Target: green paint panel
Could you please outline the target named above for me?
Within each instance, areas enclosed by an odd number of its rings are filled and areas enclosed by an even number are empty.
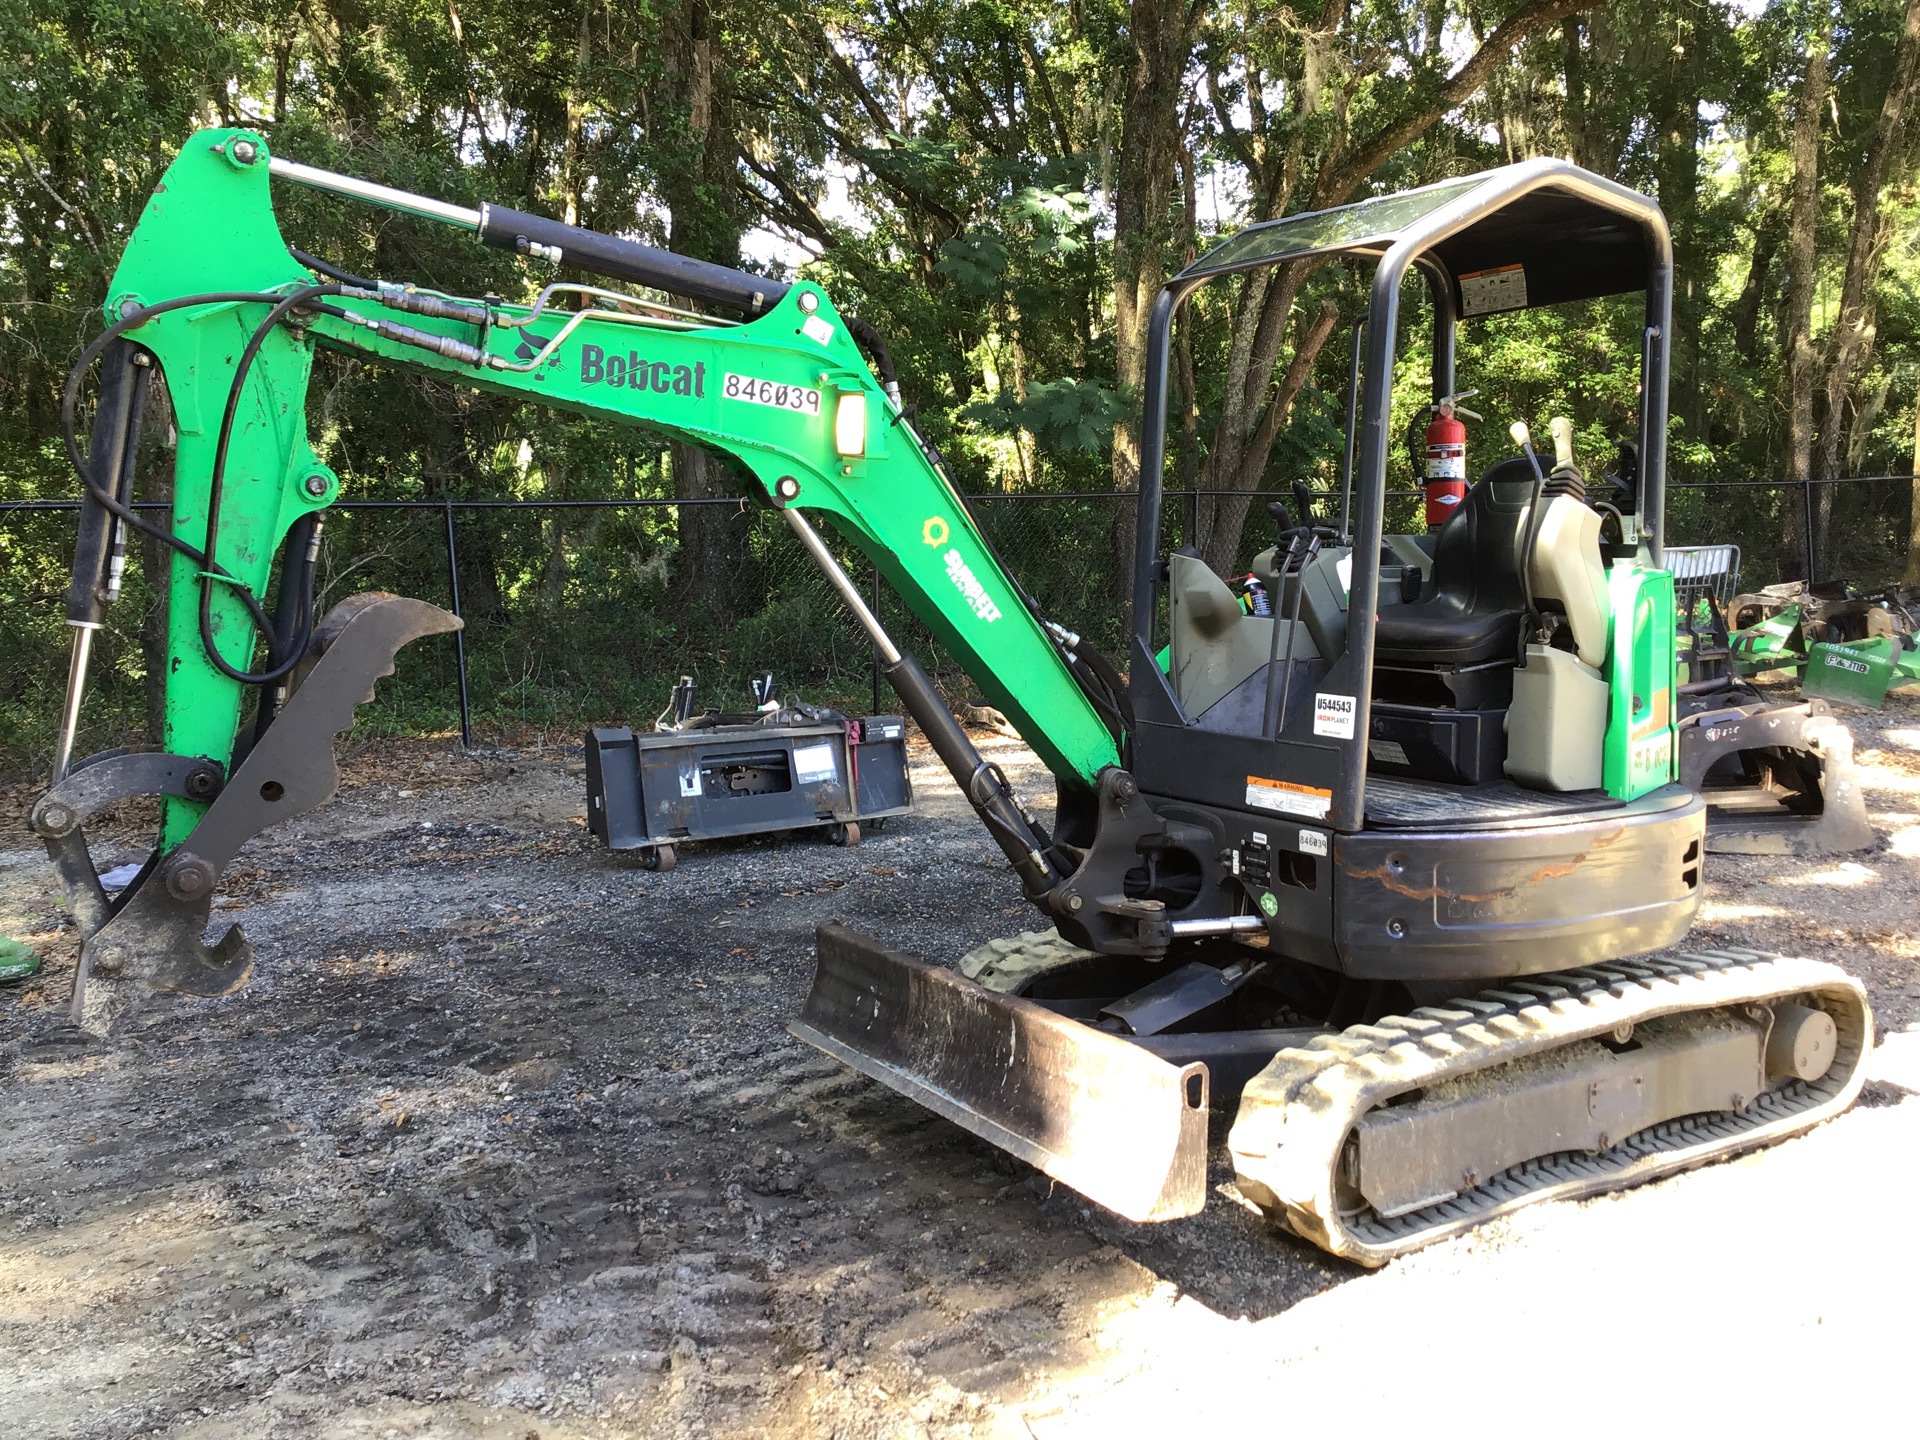
[[[1674,584],[1670,572],[1617,562],[1608,573],[1612,631],[1605,674],[1609,684],[1609,722],[1605,745],[1603,783],[1609,795],[1628,801],[1671,782],[1677,777],[1677,687]]]

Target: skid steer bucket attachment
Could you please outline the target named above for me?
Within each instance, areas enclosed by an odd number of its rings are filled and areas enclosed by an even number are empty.
[[[1844,722],[1819,699],[1778,706],[1749,695],[1733,693],[1719,706],[1685,717],[1680,726],[1680,781],[1708,801],[1707,849],[1710,853],[1788,855],[1844,854],[1870,848],[1876,841],[1853,764],[1852,737]]]
[[[1115,1035],[1063,1017],[1030,1000],[991,992],[947,969],[832,924],[819,928],[815,982],[802,1014],[787,1027],[794,1035],[994,1144],[1131,1221],[1159,1221],[1197,1214],[1205,1204],[1208,1074],[1205,1064],[1174,1065]]]

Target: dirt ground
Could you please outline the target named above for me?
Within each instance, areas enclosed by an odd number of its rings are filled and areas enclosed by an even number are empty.
[[[1913,1305],[1920,1301],[1920,1247],[1910,1217],[1920,1183],[1920,702],[1898,698],[1853,722],[1880,848],[1841,860],[1716,859],[1695,944],[1738,943],[1835,959],[1870,985],[1883,1033],[1864,1103],[1820,1132],[1761,1154],[1592,1203],[1542,1206],[1369,1275],[1273,1233],[1225,1194],[1198,1218],[1151,1228],[1124,1223],[785,1035],[810,978],[813,927],[836,917],[943,958],[1031,924],[1012,881],[945,777],[917,763],[918,811],[848,851],[807,839],[687,847],[673,874],[650,873],[599,848],[585,832],[578,748],[463,756],[443,742],[360,750],[335,801],[248,848],[217,918],[243,921],[260,954],[255,983],[234,999],[152,1007],[128,1038],[94,1055],[21,1054],[68,990],[74,949],[43,855],[22,836],[0,854],[0,929],[41,949],[47,971],[0,999],[0,1434],[27,1437],[765,1437],[1130,1436],[1320,1418],[1449,1434],[1509,1422],[1668,1431],[1683,1417],[1812,1424],[1843,1434],[1911,1433]],[[1045,780],[1029,752],[995,741],[994,754],[1032,795]],[[105,862],[139,858],[133,833]]]

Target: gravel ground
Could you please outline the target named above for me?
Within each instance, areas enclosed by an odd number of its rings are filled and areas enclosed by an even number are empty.
[[[0,850],[0,928],[44,952],[44,977],[0,999],[0,1433],[25,1437],[242,1437],[1113,1436],[1371,1412],[1366,1401],[1400,1399],[1440,1434],[1498,1423],[1499,1404],[1567,1429],[1736,1417],[1911,1434],[1907,1313],[1920,1294],[1920,1246],[1909,1225],[1920,1124],[1920,702],[1898,698],[1854,727],[1881,847],[1843,860],[1716,859],[1695,944],[1742,943],[1838,960],[1872,989],[1883,1037],[1864,1104],[1810,1137],[1728,1164],[1587,1204],[1542,1206],[1369,1275],[1275,1234],[1226,1197],[1192,1220],[1130,1226],[784,1035],[810,977],[813,926],[838,917],[940,957],[1031,924],[1012,882],[949,783],[916,755],[919,810],[849,851],[810,838],[689,847],[668,876],[609,855],[585,834],[577,748],[464,757],[429,743],[360,750],[334,803],[249,846],[229,889],[260,956],[255,982],[237,998],[154,1007],[111,1049],[60,1059],[20,1049],[66,992],[75,950],[40,852]],[[1028,751],[993,741],[991,751],[1032,795],[1045,779]]]

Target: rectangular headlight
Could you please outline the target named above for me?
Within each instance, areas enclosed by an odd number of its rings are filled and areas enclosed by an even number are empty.
[[[835,439],[837,452],[844,457],[864,456],[866,445],[866,396],[862,393],[847,393],[840,396],[837,403],[835,418]]]

